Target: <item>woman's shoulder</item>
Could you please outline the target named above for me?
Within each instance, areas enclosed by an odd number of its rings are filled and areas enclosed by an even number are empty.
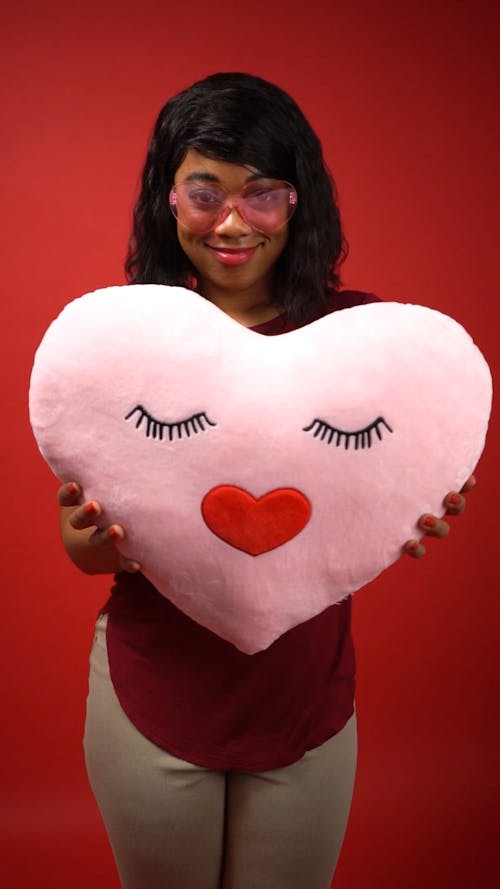
[[[332,288],[328,293],[324,308],[307,321],[293,323],[288,317],[286,313],[280,314],[276,317],[252,328],[253,331],[266,335],[276,335],[290,332],[295,329],[320,318],[335,311],[380,301],[380,297],[372,293],[353,290],[337,290]]]

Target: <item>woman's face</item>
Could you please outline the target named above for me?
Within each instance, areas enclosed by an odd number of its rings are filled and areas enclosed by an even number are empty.
[[[272,299],[272,276],[273,268],[287,241],[288,225],[275,232],[264,234],[254,229],[245,222],[236,209],[232,208],[228,216],[209,233],[200,235],[192,232],[178,223],[177,229],[180,245],[197,271],[199,289],[204,296],[217,303],[221,298],[234,297],[245,294],[247,299],[254,299],[261,303],[270,303]],[[255,178],[255,169],[209,158],[190,148],[175,174],[174,185],[188,180],[203,185],[210,183],[218,185],[229,194],[238,194],[244,186]]]

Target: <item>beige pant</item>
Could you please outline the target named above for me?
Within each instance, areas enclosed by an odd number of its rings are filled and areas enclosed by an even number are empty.
[[[354,715],[341,732],[291,766],[259,773],[239,772],[224,773],[201,768],[171,756],[141,735],[122,711],[110,681],[103,616],[98,622],[91,657],[90,685],[84,743],[88,775],[109,836],[124,889],[329,889],[345,832],[352,796],[357,755],[356,724]]]

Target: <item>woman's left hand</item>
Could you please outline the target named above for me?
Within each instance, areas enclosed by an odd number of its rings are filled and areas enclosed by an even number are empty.
[[[464,485],[460,492],[451,492],[444,498],[445,515],[459,515],[464,511],[466,504],[466,500],[463,495],[472,490],[476,483],[475,477],[471,476]],[[442,538],[448,535],[450,528],[449,523],[430,514],[426,514],[421,516],[417,523],[418,527],[423,531],[426,536]],[[403,552],[413,558],[420,558],[426,554],[426,549],[422,542],[415,540],[408,540],[403,547]]]

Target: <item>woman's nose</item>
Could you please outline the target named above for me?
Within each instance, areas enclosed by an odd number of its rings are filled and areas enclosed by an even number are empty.
[[[232,205],[226,209],[224,218],[215,226],[214,230],[217,234],[226,235],[233,235],[247,234],[252,232],[252,227],[248,224],[240,213],[235,205]]]

